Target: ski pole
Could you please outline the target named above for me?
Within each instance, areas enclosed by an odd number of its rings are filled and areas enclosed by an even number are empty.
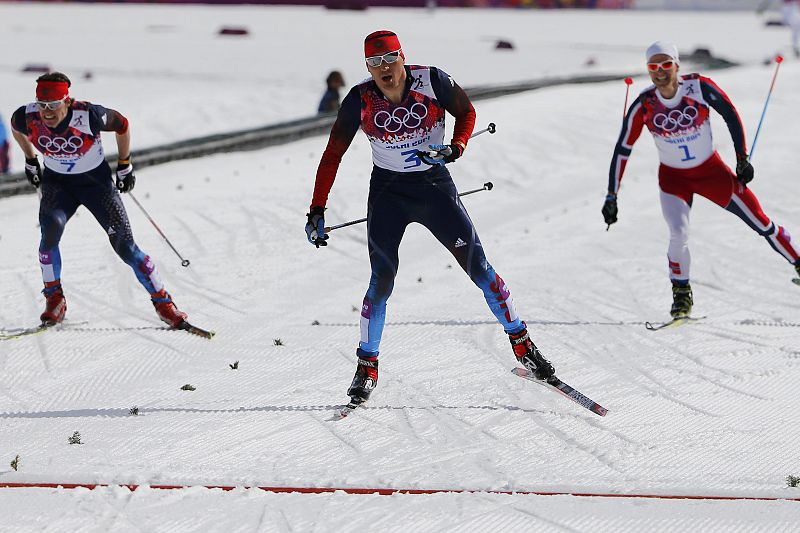
[[[172,244],[159,227],[141,204],[131,192],[127,192],[128,195],[134,202],[144,214],[151,223],[156,230],[169,246],[172,250],[179,258],[181,261],[181,266],[186,267],[190,266],[190,261],[188,259],[184,259],[174,246]]]
[[[779,55],[775,57],[776,66],[768,94],[764,106],[753,141],[749,154],[751,160],[755,149],[757,141],[769,103],[771,95],[773,91],[780,66],[783,61],[783,57]]]
[[[626,90],[625,101],[623,109],[623,121],[624,121],[626,114],[627,110],[627,106],[629,95],[629,91],[631,84],[632,86],[633,81],[631,77],[625,77],[624,81],[626,85]]]
[[[367,217],[359,219],[332,226],[323,228],[326,234],[334,230],[353,225],[361,223],[367,221]],[[468,195],[486,190],[491,191],[493,187],[493,182],[487,182],[480,188],[463,192],[458,194],[458,197],[462,197]]]
[[[480,135],[486,132],[490,132],[488,133],[493,134],[496,132],[496,127],[495,123],[490,122],[487,128],[477,131],[479,132],[475,132],[470,136],[470,140],[471,139]]]
[[[625,77],[624,81],[626,85],[626,91],[625,100],[623,108],[623,122],[624,122],[627,110],[627,106],[629,95],[629,91],[631,84],[632,86],[633,81],[631,77]],[[609,231],[611,224],[608,224],[606,230]]]

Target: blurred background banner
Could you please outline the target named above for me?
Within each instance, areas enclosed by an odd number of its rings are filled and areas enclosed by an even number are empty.
[[[638,0],[252,0],[248,1],[234,0],[110,0],[106,2],[93,2],[89,0],[77,0],[72,3],[137,3],[190,4],[289,5],[324,6],[329,9],[361,10],[370,7],[467,7],[490,8],[496,7],[507,8],[561,9],[621,9],[634,8]],[[709,0],[703,3],[712,4],[726,4],[725,0]],[[67,3],[71,0],[56,0],[52,3]],[[0,0],[1,4],[10,0]],[[46,2],[50,0],[40,0]]]
[[[112,0],[96,2],[89,0],[41,0],[42,2],[65,3],[112,3],[213,4],[244,5],[291,5],[324,6],[329,9],[362,10],[371,7],[451,7],[556,9],[632,9],[655,10],[726,10],[755,11],[761,8],[769,0],[252,0],[248,1],[234,0]],[[20,0],[0,0],[0,3],[14,1]]]

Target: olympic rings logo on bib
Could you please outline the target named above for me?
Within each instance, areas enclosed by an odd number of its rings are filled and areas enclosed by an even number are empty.
[[[693,125],[695,120],[698,116],[699,112],[697,108],[693,106],[687,106],[682,110],[678,109],[670,111],[668,114],[660,113],[654,116],[653,123],[656,127],[666,132],[673,132],[679,128],[687,128]]]
[[[375,114],[374,119],[374,124],[378,127],[383,129],[387,132],[392,133],[398,132],[402,127],[411,128],[417,128],[422,125],[422,121],[428,114],[428,108],[422,103],[416,102],[408,109],[404,107],[399,107],[395,109],[390,113],[382,110]]]
[[[47,136],[41,135],[37,140],[40,146],[46,151],[52,153],[56,153],[61,152],[69,154],[74,154],[83,146],[84,142],[82,138],[77,136],[72,136],[68,139],[63,137],[56,137],[52,138]]]

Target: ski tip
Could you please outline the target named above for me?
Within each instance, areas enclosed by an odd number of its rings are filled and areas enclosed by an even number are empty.
[[[180,325],[173,329],[181,330],[185,331],[189,333],[203,338],[210,339],[215,338],[216,332],[203,329],[193,325],[186,321],[183,321]]]
[[[362,405],[351,402],[350,403],[336,410],[332,417],[328,420],[332,421],[336,421],[341,420],[347,417],[357,408]]]

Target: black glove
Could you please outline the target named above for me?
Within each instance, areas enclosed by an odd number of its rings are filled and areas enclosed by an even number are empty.
[[[324,208],[320,206],[313,206],[307,216],[307,221],[305,228],[309,242],[318,248],[321,246],[327,246],[326,240],[330,237],[325,233]]]
[[[430,149],[426,151],[417,151],[417,156],[425,163],[429,165],[444,165],[448,163],[451,163],[460,157],[463,153],[463,147],[459,144],[443,145],[439,144],[428,145]]]
[[[37,157],[35,156],[32,158],[26,158],[25,163],[25,174],[28,180],[34,187],[38,188],[41,182],[42,170]]]
[[[754,177],[754,169],[749,161],[749,157],[746,155],[737,155],[737,159],[736,174],[738,179],[742,185],[747,185]]]
[[[604,204],[602,208],[602,212],[606,224],[610,225],[617,222],[618,207],[617,206],[617,199],[616,195],[612,194],[607,194]]]
[[[129,158],[126,160],[119,160],[118,163],[116,173],[116,188],[122,193],[129,192],[134,188],[136,179],[132,165]]]

